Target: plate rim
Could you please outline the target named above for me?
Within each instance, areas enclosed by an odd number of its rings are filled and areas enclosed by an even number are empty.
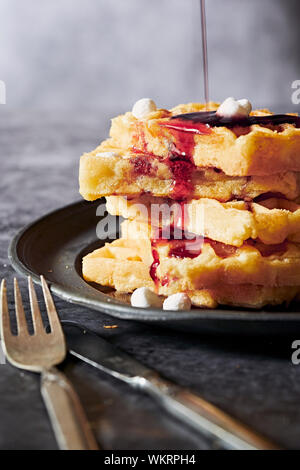
[[[160,321],[163,323],[167,320],[178,322],[197,319],[217,321],[220,320],[251,322],[255,321],[264,322],[277,322],[283,320],[282,316],[284,315],[284,320],[291,321],[300,320],[300,312],[275,312],[243,310],[224,310],[201,308],[190,311],[169,311],[162,316],[163,309],[146,309],[138,308],[126,305],[119,301],[112,303],[107,301],[89,299],[88,302],[82,294],[75,294],[70,288],[62,287],[58,284],[51,281],[47,281],[52,292],[59,297],[68,302],[101,311],[119,319],[151,322],[156,323]],[[28,268],[18,256],[18,247],[22,238],[28,231],[48,218],[69,209],[86,205],[90,203],[82,199],[53,210],[36,219],[17,231],[11,240],[8,250],[8,257],[11,264],[15,271],[24,277],[31,276],[36,284],[41,285],[40,277],[33,271]],[[138,314],[138,318],[134,317]]]

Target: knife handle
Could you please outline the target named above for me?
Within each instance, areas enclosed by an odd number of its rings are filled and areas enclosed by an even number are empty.
[[[54,431],[60,450],[99,450],[78,397],[71,384],[64,375],[55,368],[43,371],[41,381],[41,391]]]
[[[164,408],[178,419],[182,420],[192,427],[208,437],[214,439],[215,443],[228,449],[243,450],[275,450],[279,448],[269,441],[219,409],[207,401],[185,389],[175,385],[156,375],[145,379],[137,378],[138,385],[145,391],[151,394]]]

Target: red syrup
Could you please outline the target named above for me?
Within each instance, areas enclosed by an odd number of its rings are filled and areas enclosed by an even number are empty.
[[[201,254],[204,241],[202,237],[197,237],[192,240],[172,240],[170,244],[169,256],[177,258],[188,258],[192,259],[195,258]]]
[[[273,198],[278,199],[286,199],[285,196],[281,193],[272,192],[268,192],[263,194],[262,194],[253,199],[253,202],[258,203],[265,201],[265,200]]]
[[[173,117],[169,120],[160,122],[160,127],[165,127],[169,129],[174,138],[174,142],[175,148],[171,150],[173,153],[189,158],[191,158],[193,154],[195,143],[194,138],[195,134],[202,135],[207,135],[211,134],[212,130],[205,123],[197,122],[185,119],[181,117]]]
[[[165,276],[161,281],[157,275],[157,269],[160,263],[157,247],[166,245],[169,247],[168,256],[180,259],[187,258],[193,259],[197,257],[201,254],[204,244],[209,244],[213,249],[217,256],[224,259],[235,255],[239,249],[238,247],[222,243],[205,237],[205,238],[191,234],[184,234],[182,230],[170,226],[158,229],[157,236],[151,240],[152,247],[153,263],[150,269],[150,274],[157,287],[160,284],[164,286],[169,284],[171,280],[169,276]],[[257,249],[263,257],[268,257],[275,254],[279,256],[285,252],[287,248],[287,243],[285,242],[273,245],[267,245],[255,240],[250,239],[245,242],[244,246],[251,246]]]
[[[192,178],[193,172],[196,167],[189,159],[184,159],[172,154],[162,161],[168,166],[173,177],[173,182],[171,190],[171,195],[174,200],[181,201],[192,196],[194,187],[193,188]],[[156,170],[155,166],[153,166],[153,163],[160,158],[149,153],[145,154],[141,154],[137,149],[133,149],[131,150],[138,155],[130,159],[133,167],[132,172],[133,176],[155,176]]]
[[[153,169],[152,164],[150,160],[148,155],[138,156],[130,159],[133,166],[133,171],[135,175],[142,175],[147,176],[151,175]]]
[[[287,246],[286,242],[281,243],[281,244],[267,245],[255,240],[250,239],[244,242],[244,246],[251,246],[258,250],[262,257],[266,257],[270,256],[274,254],[279,255],[283,254],[286,250]],[[230,245],[219,242],[206,238],[205,239],[204,243],[209,243],[214,250],[216,255],[222,258],[226,258],[235,255],[239,248],[235,246]]]
[[[173,182],[171,192],[173,199],[178,201],[182,201],[193,195],[194,190],[194,186],[192,180],[193,172],[196,168],[194,164],[190,161],[186,159],[182,159],[179,157],[169,156],[166,162],[168,165],[173,177]]]
[[[245,243],[251,246],[252,246],[258,250],[263,257],[268,257],[275,254],[279,256],[283,254],[287,249],[287,243],[286,241],[282,243],[278,244],[271,245],[267,245],[255,240],[249,240]]]
[[[169,276],[166,276],[160,281],[157,275],[157,269],[160,263],[159,256],[157,250],[157,246],[169,245],[168,257],[185,258],[196,258],[201,252],[203,244],[203,237],[197,236],[190,234],[185,235],[183,231],[173,226],[167,226],[169,227],[158,228],[155,238],[151,239],[153,262],[150,268],[150,275],[157,287],[160,283],[162,286],[170,284],[170,280]]]
[[[158,287],[159,283],[159,279],[157,275],[157,269],[160,263],[158,254],[156,249],[153,248],[152,251],[153,260],[154,260],[150,268],[150,275],[155,284],[156,287]]]
[[[172,154],[162,161],[168,166],[173,177],[173,182],[171,190],[171,195],[174,200],[182,201],[192,196],[194,187],[192,180],[193,171],[196,169],[195,165],[188,159],[184,159]],[[130,159],[133,167],[132,172],[134,176],[154,176],[156,171],[155,167],[152,163],[160,158],[151,154],[140,154]],[[141,152],[134,149],[131,150],[137,154]]]
[[[282,244],[267,245],[255,240],[249,239],[244,244],[244,246],[251,246],[258,250],[262,257],[268,257],[275,254],[279,256],[284,253],[287,249],[287,242],[280,243]],[[217,256],[221,258],[226,258],[235,255],[239,248],[231,245],[229,245],[209,239],[205,238],[205,243],[209,243],[214,250]]]
[[[193,195],[194,187],[192,180],[193,172],[197,169],[192,159],[195,145],[195,134],[201,134],[208,135],[211,133],[211,129],[204,124],[199,123],[195,126],[193,123],[179,119],[171,119],[173,120],[163,121],[159,124],[163,128],[168,128],[174,139],[169,155],[165,162],[168,165],[173,176],[174,181],[172,189],[172,197],[176,200],[181,201]]]
[[[209,244],[213,249],[216,255],[224,259],[231,256],[235,255],[238,248],[234,246],[225,244],[221,242],[215,241],[208,238],[205,238],[205,243]]]
[[[192,160],[195,143],[194,134],[210,135],[211,129],[205,124],[200,123],[196,124],[182,119],[173,119],[166,121],[159,122],[161,127],[168,128],[174,138],[173,145],[167,158],[160,160],[169,166],[174,181],[171,190],[171,195],[173,199],[180,201],[192,196],[194,188],[192,180],[193,173],[196,168]],[[134,137],[134,144],[132,152],[144,154],[131,159],[133,166],[133,171],[134,175],[148,175],[153,174],[153,168],[151,162],[153,158],[159,159],[159,157],[149,154],[144,131],[141,123],[137,123],[137,132]]]
[[[160,283],[163,286],[168,286],[170,282],[170,278],[169,275],[165,275],[167,276],[164,276]]]

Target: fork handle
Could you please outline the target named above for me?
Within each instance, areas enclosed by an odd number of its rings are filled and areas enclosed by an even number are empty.
[[[78,397],[71,384],[64,374],[54,368],[42,371],[41,382],[41,392],[51,421],[60,450],[99,450],[91,430],[80,402]]]

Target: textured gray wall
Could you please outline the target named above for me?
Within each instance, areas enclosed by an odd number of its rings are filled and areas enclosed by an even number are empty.
[[[171,106],[177,103],[203,99],[202,80],[200,15],[199,0],[0,0],[0,78],[7,84],[7,107],[24,108],[91,110],[113,112],[130,108],[136,99],[146,96],[153,97],[160,106]],[[300,0],[207,0],[211,98],[220,100],[230,95],[250,98],[257,105],[283,105],[291,107],[291,82],[300,78],[300,60],[299,53],[300,33],[299,24]]]

